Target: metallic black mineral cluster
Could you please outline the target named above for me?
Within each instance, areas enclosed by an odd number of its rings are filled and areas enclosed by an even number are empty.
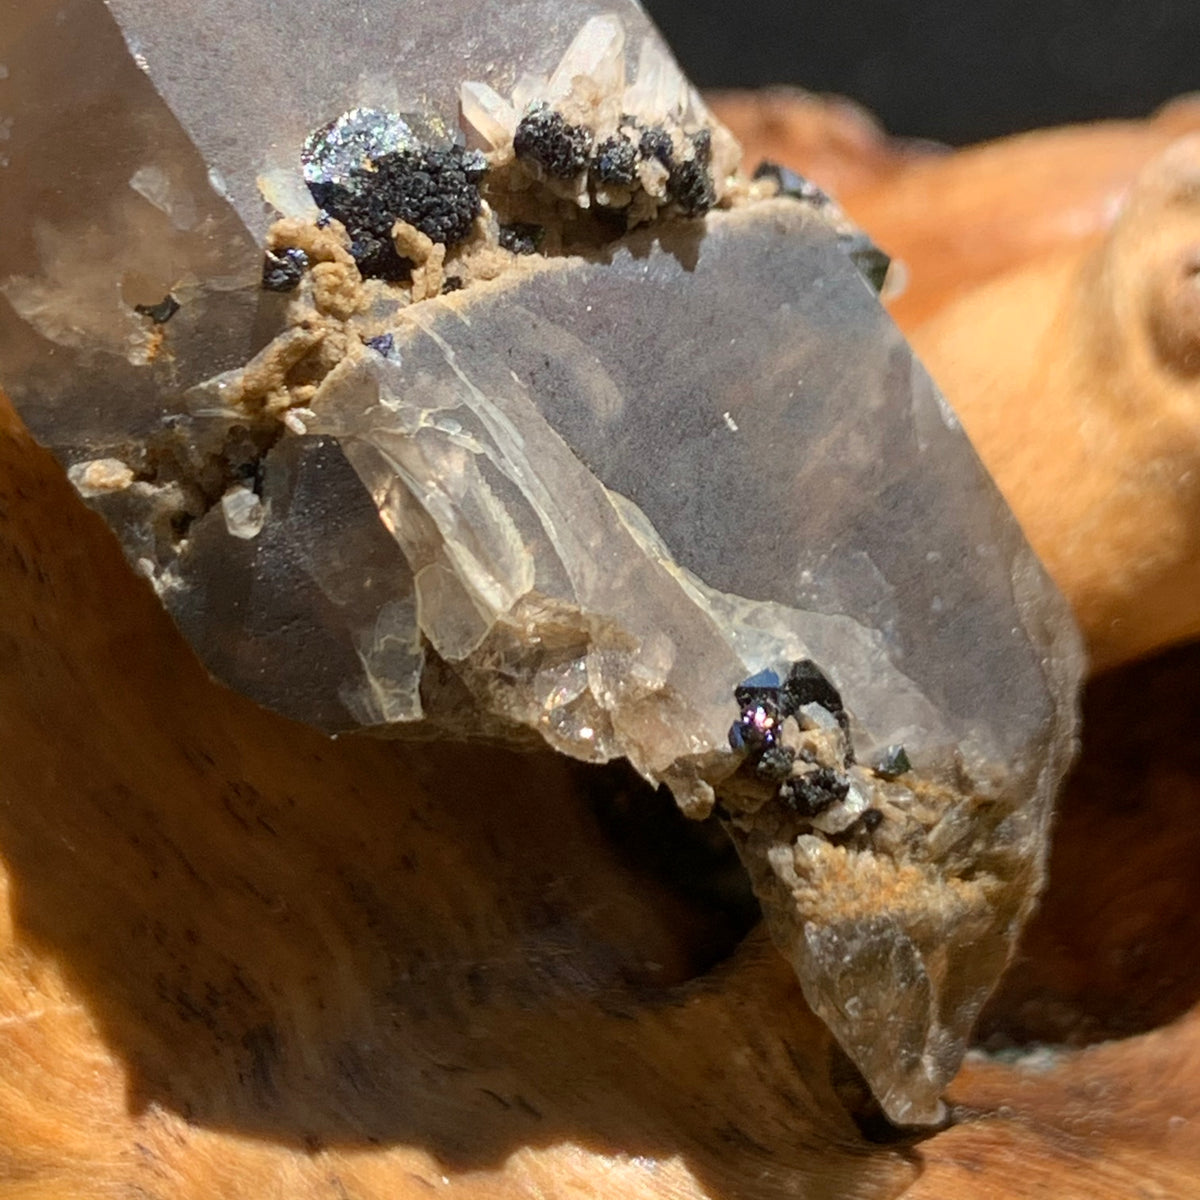
[[[850,782],[842,772],[824,766],[800,775],[793,775],[795,751],[781,740],[785,719],[798,716],[805,705],[817,703],[836,719],[846,737],[845,765],[852,761],[849,739],[848,717],[839,692],[825,674],[810,659],[794,662],[783,682],[775,671],[766,668],[738,685],[734,694],[741,713],[729,730],[730,747],[747,755],[747,762],[758,779],[778,785],[778,799],[799,816],[814,816],[847,796]]]
[[[370,166],[353,168],[347,181],[313,181],[308,186],[318,206],[345,226],[351,239],[351,252],[364,276],[393,280],[406,279],[413,263],[396,252],[391,230],[398,219],[414,227],[436,243],[452,246],[466,239],[481,208],[480,183],[487,169],[482,154],[455,146],[438,148],[422,147],[393,151],[373,160]]]
[[[481,185],[488,169],[485,157],[433,132],[416,133],[421,120],[377,109],[355,108],[308,135],[302,156],[305,182],[321,212],[317,224],[340,220],[351,239],[350,251],[364,277],[403,282],[415,264],[398,252],[391,233],[397,220],[406,223],[436,242],[451,248],[467,239],[482,208]],[[705,129],[689,136],[681,153],[667,130],[659,126],[643,127],[627,116],[620,129],[597,143],[593,129],[569,121],[546,103],[533,106],[518,123],[513,142],[514,155],[549,179],[570,180],[586,175],[593,189],[618,188],[631,192],[639,186],[639,165],[655,161],[667,172],[666,197],[684,217],[700,217],[717,203],[712,173],[711,133]],[[261,281],[265,290],[287,292],[296,288],[310,264],[301,250],[289,249],[266,254]],[[503,225],[500,244],[522,255],[538,251],[544,231],[535,225]]]
[[[536,253],[544,240],[545,230],[542,226],[530,223],[519,222],[499,226],[498,240],[501,247],[519,255],[528,255]]]
[[[286,248],[279,252],[268,251],[264,259],[262,279],[263,289],[279,292],[288,292],[296,288],[309,264],[308,256],[303,250],[296,248]]]
[[[392,113],[363,108],[351,110],[308,137],[303,154],[305,181],[325,220],[336,218],[344,225],[351,239],[351,252],[364,276],[394,280],[407,279],[413,264],[396,251],[391,232],[396,220],[409,224],[434,241],[451,247],[468,237],[482,204],[479,186],[487,170],[483,155],[442,138],[421,139],[404,119]],[[264,287],[287,291],[299,281],[295,262],[269,258],[264,268]]]
[[[518,159],[534,163],[552,178],[569,179],[576,177],[587,167],[593,143],[593,134],[586,127],[568,123],[563,116],[544,104],[533,107],[519,122],[514,135],[513,148]]]
[[[730,729],[729,740],[735,750],[770,749],[777,745],[783,721],[788,717],[797,715],[803,706],[810,703],[818,704],[835,717],[844,732],[848,732],[848,716],[839,692],[820,668],[810,660],[805,659],[793,663],[785,680],[781,682],[775,670],[766,669],[749,678],[735,688],[734,695],[742,714]]]
[[[846,771],[855,760],[849,734],[849,718],[838,689],[815,663],[807,659],[794,662],[782,682],[775,670],[765,669],[745,680],[733,690],[740,713],[728,732],[731,748],[745,755],[743,770],[749,770],[757,780],[775,786],[777,799],[791,812],[800,818],[813,818],[848,797],[851,783]],[[801,717],[806,705],[817,705],[836,721],[843,734],[843,748],[839,766],[821,765],[809,751],[797,752],[783,741],[784,722],[790,717]],[[893,780],[913,769],[903,745],[887,746],[871,769],[880,779]],[[866,809],[855,826],[869,832],[884,820],[879,809]],[[794,771],[798,756],[808,766]]]
[[[642,130],[638,145],[639,154],[647,161],[656,160],[669,171],[674,166],[674,148],[672,140],[666,130],[658,126],[652,126]]]
[[[603,140],[597,148],[592,164],[593,178],[599,183],[612,186],[631,187],[635,184],[639,150],[630,138],[621,133],[616,133]]]
[[[716,196],[711,171],[712,140],[710,130],[701,130],[690,137],[691,155],[671,166],[668,185],[670,193],[684,216],[698,217],[710,210],[716,202]]]
[[[637,167],[644,162],[657,162],[668,172],[667,195],[685,217],[699,217],[716,204],[716,192],[712,174],[712,133],[706,129],[689,136],[684,153],[678,156],[671,134],[660,126],[641,127],[632,117],[625,116],[618,131],[597,142],[592,129],[571,123],[545,103],[533,107],[519,122],[512,142],[517,159],[535,165],[548,178],[568,180],[577,178],[586,171],[593,189],[611,187],[632,189],[638,185]]]

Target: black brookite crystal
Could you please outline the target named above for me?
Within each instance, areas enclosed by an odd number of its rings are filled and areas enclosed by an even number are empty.
[[[690,217],[700,216],[712,208],[717,200],[711,176],[711,135],[706,131],[701,131],[690,138],[689,157],[673,166],[670,171],[669,180],[670,193],[684,215]]]
[[[623,186],[632,186],[636,178],[636,169],[638,152],[632,140],[621,132],[607,138],[597,147],[592,168],[596,180],[603,184],[613,184]]]
[[[303,275],[309,266],[308,256],[299,248],[287,248],[280,252],[267,251],[263,266],[262,285],[266,290],[282,292],[292,291],[298,286]]]
[[[392,151],[370,160],[366,166],[352,168],[344,180],[310,180],[308,186],[317,204],[327,213],[343,223],[351,239],[351,252],[364,276],[395,280],[404,279],[411,265],[397,253],[391,233],[397,220],[407,223],[434,241],[452,247],[467,237],[481,209],[479,184],[487,170],[482,155],[457,147],[439,148],[419,147]]]
[[[843,733],[837,756],[839,768],[847,766],[854,760],[849,735],[849,720],[840,695],[823,671],[808,659],[793,663],[783,683],[775,671],[767,668],[744,681],[733,690],[741,714],[728,731],[731,749],[746,753],[756,779],[777,786],[776,795],[790,811],[803,816],[814,816],[847,796],[850,782],[836,769],[818,766],[812,772],[802,765],[797,769],[797,750],[786,742],[788,718],[797,719],[796,730],[800,731],[807,705],[817,706]],[[801,762],[817,763],[811,752],[802,751]]]
[[[296,54],[296,32],[312,22],[300,1],[200,0],[184,5],[78,0],[65,23],[49,0],[0,9],[14,115],[0,209],[0,371],[19,412],[113,529],[214,676],[268,706],[332,732],[369,727],[533,736],[589,762],[624,756],[698,817],[720,804],[781,953],[893,1121],[929,1123],[1042,879],[1051,797],[1071,752],[1080,661],[1074,626],[951,414],[843,250],[848,232],[831,208],[784,195],[759,201],[733,174],[739,153],[631,2],[596,17],[586,3],[507,0],[480,22],[478,6],[375,0],[323,9],[319,55]],[[503,250],[497,224],[554,226],[556,246],[594,200],[610,240],[555,259]],[[263,69],[236,71],[200,52],[214,28],[236,29]],[[768,684],[751,721],[732,691],[763,664],[820,663]],[[127,279],[182,302],[169,323],[156,325],[122,298]],[[444,249],[411,269],[392,237],[398,222]],[[481,191],[504,168],[517,192]],[[633,183],[623,141],[639,130]],[[729,721],[740,711],[742,749],[729,747]],[[504,215],[515,196],[537,211]]]
[[[669,171],[674,165],[674,148],[669,134],[662,128],[655,125],[642,132],[639,141],[639,153],[644,159],[657,161]]]
[[[517,157],[535,164],[552,178],[569,179],[580,174],[587,166],[593,140],[593,134],[583,126],[568,123],[562,115],[554,111],[547,105],[541,105],[525,116],[517,127],[513,140],[513,148]]]
[[[788,807],[802,816],[813,816],[818,815],[835,803],[846,798],[849,788],[849,782],[844,775],[831,768],[821,767],[812,772],[784,781],[780,789],[780,797]]]
[[[525,255],[536,253],[544,239],[545,233],[544,227],[530,223],[517,222],[517,223],[499,226],[498,239],[500,246],[515,253]]]
[[[179,311],[180,305],[173,295],[168,293],[162,300],[153,305],[136,304],[133,309],[141,315],[148,317],[156,324],[164,324],[168,321]]]
[[[742,682],[734,690],[734,696],[742,711],[739,719],[730,730],[729,739],[732,748],[736,750],[759,747],[768,748],[774,745],[778,728],[787,717],[797,715],[806,704],[818,704],[837,720],[845,732],[849,730],[848,717],[840,694],[824,672],[810,660],[801,660],[792,664],[782,684],[775,670],[767,668]]]

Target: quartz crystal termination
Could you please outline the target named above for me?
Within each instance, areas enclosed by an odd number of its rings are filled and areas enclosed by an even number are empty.
[[[371,38],[325,26],[320,55],[304,55],[293,34],[315,15],[299,0],[269,6],[222,0],[168,8],[146,0],[72,0],[0,16],[4,45],[12,44],[10,169],[25,188],[0,191],[9,238],[0,272],[0,371],[23,416],[110,525],[214,675],[272,708],[322,727],[542,740],[588,762],[624,756],[696,816],[718,813],[748,867],[772,934],[804,990],[895,1122],[928,1123],[1041,884],[1052,795],[1071,753],[1080,662],[1073,624],[957,425],[854,265],[881,266],[827,200],[770,174],[754,184],[737,175],[734,148],[633,5],[508,3],[480,36],[477,8],[367,3]],[[229,63],[198,65],[192,48],[231,26],[242,30]]]

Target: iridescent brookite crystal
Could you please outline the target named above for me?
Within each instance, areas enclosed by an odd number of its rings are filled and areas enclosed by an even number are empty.
[[[1074,625],[949,410],[885,314],[855,261],[877,277],[886,266],[820,192],[737,174],[738,153],[633,3],[303,2],[36,0],[0,15],[9,78],[0,82],[0,117],[12,119],[0,192],[0,375],[23,417],[113,529],[213,675],[271,708],[324,729],[440,730],[546,743],[587,762],[625,757],[649,780],[668,784],[687,813],[723,819],[749,871],[773,936],[805,992],[896,1123],[929,1123],[1041,884],[1052,795],[1072,753],[1080,659]]]

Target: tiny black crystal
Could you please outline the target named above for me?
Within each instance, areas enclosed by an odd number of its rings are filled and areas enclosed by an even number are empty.
[[[397,253],[391,234],[381,236],[360,228],[351,240],[350,251],[365,278],[376,278],[391,282],[397,282],[410,278],[413,262]]]
[[[885,818],[883,813],[878,808],[868,808],[863,813],[860,819],[863,829],[869,833],[873,832],[883,824]]]
[[[849,790],[849,781],[837,771],[823,767],[807,774],[785,780],[780,786],[779,795],[782,800],[793,812],[805,817],[815,816],[836,803],[845,799]]]
[[[643,131],[639,140],[638,151],[644,160],[656,160],[669,171],[674,163],[674,147],[670,135],[660,126],[652,126]]]
[[[769,161],[762,161],[754,172],[753,179],[758,180],[766,178],[774,180],[778,187],[780,195],[791,197],[819,208],[830,204],[831,200],[828,194],[816,184],[791,169]]]
[[[779,744],[775,744],[764,750],[755,765],[755,775],[762,780],[778,783],[786,779],[791,773],[795,757],[794,751],[789,747]]]
[[[779,701],[780,678],[774,670],[766,668],[751,676],[735,687],[734,692],[735,699],[742,708],[765,701],[778,705]]]
[[[834,715],[844,730],[848,728],[848,719],[840,693],[820,668],[810,660],[806,659],[794,662],[781,688],[787,715],[798,713],[805,704],[816,703]]]
[[[545,234],[545,227],[530,223],[514,223],[499,227],[499,243],[501,247],[516,254],[527,255],[537,253]]]
[[[717,201],[711,173],[711,133],[707,130],[702,130],[691,137],[692,156],[678,162],[671,169],[668,184],[668,191],[685,217],[698,217],[710,210]]]
[[[136,304],[133,309],[140,315],[148,317],[156,324],[164,324],[171,319],[180,308],[180,304],[169,292],[162,300],[152,305]]]
[[[622,134],[618,133],[607,138],[597,147],[592,164],[592,171],[595,181],[602,184],[626,187],[632,186],[636,179],[637,149],[629,138]]]
[[[839,238],[839,243],[877,294],[882,291],[891,262],[891,257],[882,250],[864,233],[846,234]]]
[[[514,152],[519,159],[535,163],[550,177],[568,180],[578,175],[587,167],[593,141],[593,134],[583,126],[569,124],[561,115],[546,105],[540,105],[523,117],[516,129],[513,141]]]
[[[385,358],[392,356],[394,351],[394,337],[392,333],[388,332],[377,336],[366,339],[365,344]]]
[[[296,288],[309,264],[309,259],[305,252],[297,248],[287,248],[279,252],[267,251],[264,259],[262,275],[262,287],[267,290],[279,292],[288,292]]]
[[[741,711],[738,720],[730,727],[729,740],[732,749],[760,752],[776,747],[783,718],[779,677],[774,671],[766,669],[749,678],[735,688],[735,698]]]
[[[874,769],[876,774],[888,780],[894,779],[908,772],[912,769],[911,763],[903,745],[893,745],[886,748]]]
[[[873,243],[866,234],[856,230],[839,233],[839,243],[877,294],[882,290],[891,262],[890,256]],[[767,178],[776,181],[780,195],[790,197],[818,208],[825,208],[833,203],[830,196],[814,183],[790,169],[765,160],[756,169],[753,175],[754,180]]]

